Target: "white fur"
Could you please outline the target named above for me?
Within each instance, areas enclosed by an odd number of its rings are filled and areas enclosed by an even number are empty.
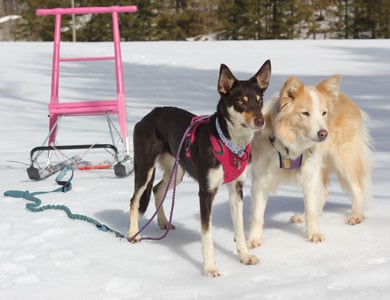
[[[223,182],[224,176],[224,171],[222,165],[220,165],[216,168],[212,169],[209,170],[208,175],[208,181],[209,191],[212,191],[219,188]]]
[[[229,107],[228,109],[231,123],[227,122],[228,126],[228,130],[230,135],[231,141],[237,146],[243,149],[248,145],[248,141],[252,140],[255,130],[259,130],[261,128],[256,128],[253,124],[253,118],[250,119],[250,125],[245,118],[242,113],[237,112],[233,107]]]
[[[318,140],[317,132],[323,129],[327,130],[326,119],[323,115],[322,117],[323,109],[319,95],[313,90],[309,90],[310,99],[312,107],[310,111],[311,116],[310,117],[310,122],[308,127],[310,131],[309,134],[309,138],[313,141],[317,142]]]
[[[139,200],[141,197],[143,193],[146,189],[148,183],[152,177],[153,173],[153,168],[148,171],[148,173],[147,180],[143,186],[138,190],[136,195],[135,196],[138,200],[134,202],[134,205],[130,205],[130,211],[129,215],[130,219],[130,227],[128,233],[128,238],[132,238],[133,236],[139,232],[139,227],[138,223],[139,217]],[[141,236],[138,234],[134,239],[135,243],[141,240]],[[131,222],[131,220],[136,220],[136,222]]]
[[[227,185],[229,191],[230,199],[230,206],[232,221],[233,221],[234,235],[236,242],[237,252],[240,258],[241,263],[243,263],[247,265],[256,264],[259,262],[258,258],[254,255],[250,254],[245,240],[244,230],[243,223],[244,225],[243,214],[243,202],[240,195],[237,193],[236,186],[237,181],[233,182],[228,184]],[[241,175],[242,179],[246,175]]]
[[[211,228],[212,220],[212,215],[210,215],[209,230],[207,231],[203,231],[202,229],[202,250],[204,262],[203,270],[203,274],[207,276],[216,277],[218,277],[220,274],[217,269],[214,257],[214,248]]]

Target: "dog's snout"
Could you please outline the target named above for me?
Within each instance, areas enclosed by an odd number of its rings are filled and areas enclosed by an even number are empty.
[[[318,136],[320,141],[322,141],[326,139],[328,135],[328,131],[324,129],[320,130],[317,133]]]
[[[258,117],[254,118],[254,123],[256,127],[263,127],[264,125],[264,118],[262,117]]]

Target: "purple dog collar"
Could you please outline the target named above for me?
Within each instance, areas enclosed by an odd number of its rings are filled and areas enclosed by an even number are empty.
[[[303,154],[299,156],[299,157],[293,160],[288,158],[283,158],[280,152],[278,152],[279,156],[280,167],[281,169],[290,170],[296,169],[300,167],[302,162]]]
[[[270,142],[273,147],[277,150],[279,157],[279,164],[281,169],[287,170],[291,170],[299,168],[301,166],[303,158],[303,154],[301,155],[297,158],[293,160],[288,157],[289,152],[287,148],[286,147],[286,152],[287,156],[282,156],[282,154],[276,148],[274,142],[275,144],[275,138],[274,136],[270,136],[269,139]]]

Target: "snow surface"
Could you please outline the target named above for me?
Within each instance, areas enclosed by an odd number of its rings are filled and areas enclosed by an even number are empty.
[[[127,115],[130,141],[134,123],[155,106],[170,105],[179,106],[198,114],[214,113],[218,98],[216,87],[220,62],[227,64],[238,78],[246,79],[254,74],[268,57],[272,62],[271,85],[265,96],[266,100],[277,92],[288,75],[295,75],[308,84],[315,83],[332,74],[342,74],[341,88],[372,116],[368,125],[374,140],[373,200],[367,208],[367,221],[357,226],[345,225],[351,206],[350,201],[335,181],[331,183],[329,199],[319,223],[326,240],[320,244],[312,244],[306,241],[304,225],[289,224],[289,217],[303,209],[302,193],[293,187],[285,185],[270,199],[266,214],[263,246],[252,251],[262,261],[257,266],[240,265],[235,249],[226,188],[222,187],[216,198],[213,209],[213,232],[217,265],[222,275],[218,280],[201,276],[202,260],[197,184],[187,176],[177,190],[174,217],[175,228],[163,241],[145,241],[135,245],[98,230],[91,224],[68,219],[63,212],[51,211],[32,213],[25,208],[26,201],[2,196],[4,191],[12,189],[35,191],[56,189],[54,177],[36,183],[28,179],[26,171],[30,150],[43,142],[48,130],[47,109],[50,92],[52,43],[0,43],[0,112],[1,128],[0,168],[1,184],[0,209],[0,299],[300,299],[390,299],[390,137],[389,132],[390,118],[390,40],[326,40],[318,41],[131,42],[122,44],[127,104]],[[44,204],[66,204],[75,212],[95,218],[122,232],[128,229],[128,207],[133,188],[133,177],[116,178],[112,170],[76,171],[73,181],[73,190],[65,194],[55,193],[40,196]],[[111,62],[77,62],[62,65],[60,95],[65,99],[104,99],[115,94],[114,70]],[[110,142],[107,127],[102,117],[64,118],[58,140],[60,144]],[[62,56],[95,55],[112,55],[112,43],[63,43]],[[250,206],[250,177],[245,184],[245,229],[249,228]],[[158,237],[161,233],[155,221],[146,229],[145,235]],[[155,211],[151,204],[141,224]],[[165,203],[167,213],[171,202],[170,196]],[[101,160],[108,158],[102,153]]]
[[[0,17],[0,24],[8,22],[14,20],[21,18],[21,16],[17,15],[7,15],[9,16]]]

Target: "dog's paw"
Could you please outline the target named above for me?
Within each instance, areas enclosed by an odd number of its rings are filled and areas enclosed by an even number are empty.
[[[246,265],[254,265],[259,263],[260,262],[258,258],[255,255],[249,254],[245,256],[240,258],[240,262]]]
[[[159,226],[161,230],[167,230],[165,229],[174,230],[176,228],[173,224],[163,223],[160,224],[159,222]]]
[[[169,223],[166,219],[164,220],[160,220],[158,217],[158,224],[160,228],[160,229],[165,230],[169,228],[171,231],[171,229],[175,229],[175,226],[173,224],[169,224]]]
[[[309,235],[308,240],[313,243],[319,243],[324,241],[324,236],[320,233],[316,233]]]
[[[295,215],[290,218],[290,222],[296,224],[300,224],[305,222],[305,218],[304,214],[297,214],[299,215]]]
[[[134,236],[134,234],[130,234],[130,232],[127,237],[127,241],[131,243],[137,243],[141,241],[141,237],[140,235]]]
[[[249,239],[247,242],[247,246],[249,249],[253,249],[258,247],[262,245],[261,239]]]
[[[204,270],[203,275],[206,275],[204,276],[215,278],[220,276],[220,274],[217,269],[207,269],[209,270]]]
[[[347,224],[352,225],[356,225],[362,222],[363,222],[364,218],[363,216],[359,215],[351,215],[347,220]]]

